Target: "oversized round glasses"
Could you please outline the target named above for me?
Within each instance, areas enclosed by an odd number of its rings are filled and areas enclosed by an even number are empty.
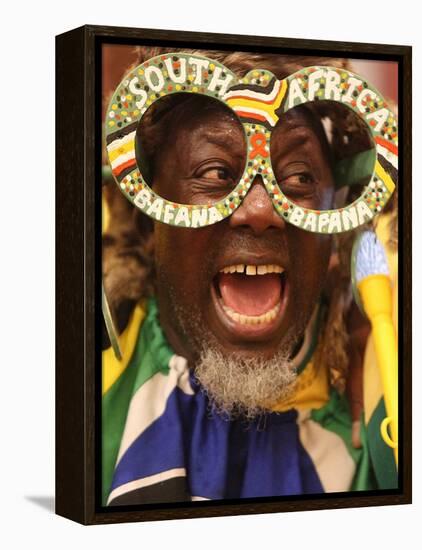
[[[179,227],[199,228],[219,222],[231,215],[240,205],[256,180],[260,178],[277,213],[286,221],[307,231],[318,233],[337,233],[351,230],[368,222],[381,211],[391,196],[397,183],[398,153],[397,123],[395,117],[380,94],[364,79],[344,69],[324,66],[307,67],[280,81],[270,72],[263,69],[252,70],[242,79],[221,64],[203,56],[179,53],[170,53],[149,59],[128,73],[115,91],[107,110],[105,125],[105,136],[108,157],[114,179],[125,196],[144,213],[157,221]],[[168,95],[183,94],[196,94],[213,99],[230,112],[243,130],[245,151],[241,172],[229,186],[222,186],[219,192],[207,198],[206,204],[183,204],[174,200],[171,191],[160,196],[147,181],[145,168],[139,160],[143,155],[142,144],[137,146],[137,131],[150,107],[158,107],[160,101]],[[302,105],[312,106],[330,101],[335,103],[356,117],[366,129],[372,147],[341,161],[334,168],[338,180],[336,185],[348,185],[368,174],[361,194],[352,202],[339,208],[326,210],[308,207],[295,195],[291,196],[273,168],[271,160],[271,138],[278,122]]]

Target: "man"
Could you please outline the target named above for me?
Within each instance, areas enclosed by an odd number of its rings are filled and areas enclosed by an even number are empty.
[[[286,222],[276,211],[259,175],[241,204],[228,218],[207,227],[188,229],[155,222],[153,228],[138,214],[140,248],[135,263],[142,266],[137,283],[153,272],[151,298],[124,316],[124,300],[113,298],[113,310],[123,312],[122,360],[117,362],[109,348],[103,358],[103,500],[110,505],[318,493],[375,487],[367,445],[352,445],[352,422],[346,398],[330,386],[330,374],[326,359],[328,295],[335,293],[327,285],[333,243],[331,236],[308,232]],[[138,160],[155,193],[177,204],[215,204],[237,184],[246,162],[244,131],[233,111],[206,97],[177,95],[157,108],[138,129]],[[271,135],[271,160],[275,176],[284,194],[305,208],[324,211],[334,205],[333,147],[322,124],[323,113],[301,106],[281,117]],[[301,65],[322,64],[320,60],[304,60],[294,69],[291,60],[269,55],[227,54],[222,63],[242,75],[259,63],[282,79]],[[118,285],[122,293],[122,278],[112,273],[129,272],[135,256],[127,244],[116,251],[112,227],[105,235],[105,285],[112,298]],[[121,241],[135,239],[120,229]],[[137,300],[145,293],[134,292],[129,301]],[[364,141],[358,127],[356,142]],[[121,256],[126,261],[119,265],[114,258]],[[114,276],[119,285],[110,282]]]

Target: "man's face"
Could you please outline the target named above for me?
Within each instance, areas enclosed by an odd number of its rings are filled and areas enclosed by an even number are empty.
[[[262,182],[258,176],[239,208],[228,219],[204,228],[190,229],[155,223],[155,256],[157,275],[157,293],[161,324],[173,349],[195,363],[205,346],[212,346],[223,354],[246,358],[269,359],[286,346],[293,348],[300,338],[318,299],[326,275],[330,252],[330,237],[304,231],[284,221],[276,212]],[[223,108],[185,108],[182,117],[175,117],[168,127],[168,138],[159,151],[154,174],[153,187],[159,195],[183,204],[205,204],[219,200],[229,193],[242,174],[246,158],[244,134],[239,122]],[[331,170],[319,123],[305,111],[295,110],[281,118],[271,136],[271,159],[274,172],[281,188],[290,198],[306,208],[328,209],[332,203],[334,188]]]

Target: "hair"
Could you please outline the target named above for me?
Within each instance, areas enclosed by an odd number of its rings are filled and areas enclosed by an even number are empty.
[[[153,224],[151,220],[134,208],[120,192],[114,182],[104,182],[104,195],[111,214],[109,226],[103,236],[103,279],[109,301],[120,332],[126,326],[133,306],[140,300],[153,294],[155,276],[153,256]],[[356,231],[334,236],[334,253],[337,261],[333,262],[324,292],[328,305],[324,328],[321,332],[317,353],[319,361],[323,362],[329,370],[332,384],[340,391],[344,391],[348,364],[348,342],[347,317],[351,303],[350,270],[350,254]],[[236,52],[150,47],[137,47],[136,51],[137,61],[127,71],[155,56],[176,51],[206,56],[223,64],[241,78],[252,69],[261,68],[271,71],[279,80],[305,67],[313,65],[325,65],[349,69],[348,59],[335,59],[327,57],[282,55],[272,53]],[[368,148],[368,133],[365,123],[356,117],[352,111],[343,105],[322,101],[316,107],[310,107],[321,121],[330,121],[330,147],[333,158],[338,161],[348,155],[355,154]],[[179,98],[164,98],[160,108],[149,108],[142,120],[143,133],[150,170],[159,143],[165,136],[166,120],[172,113],[172,106],[188,101],[181,93]],[[384,211],[393,211],[390,229],[390,246],[395,248],[397,244],[397,192]],[[357,190],[354,186],[345,191],[348,201],[354,200]]]

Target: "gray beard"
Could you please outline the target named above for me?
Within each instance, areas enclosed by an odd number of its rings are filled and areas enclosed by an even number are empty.
[[[203,390],[207,395],[213,408],[219,413],[230,418],[241,416],[250,420],[270,410],[277,402],[291,394],[296,378],[296,373],[289,358],[289,351],[280,350],[271,359],[255,358],[240,358],[233,355],[227,355],[212,347],[207,347],[202,353],[199,361],[195,366],[195,375]]]
[[[187,313],[175,299],[173,310],[175,323],[186,337],[195,342],[195,346],[199,353],[199,358],[194,366],[194,374],[201,390],[206,394],[214,410],[227,418],[243,417],[250,420],[271,410],[276,403],[292,394],[297,376],[292,356],[298,343],[302,337],[309,319],[303,315],[297,317],[295,326],[288,331],[278,349],[272,357],[244,357],[222,350],[213,333],[204,329],[205,324],[199,310]]]
[[[208,396],[210,403],[216,411],[226,417],[233,418],[241,416],[250,420],[272,409],[275,404],[293,393],[297,376],[293,359],[293,354],[297,345],[304,333],[315,305],[303,304],[295,320],[295,325],[288,330],[274,355],[268,359],[260,356],[245,358],[221,349],[221,345],[211,331],[207,330],[199,308],[187,311],[180,303],[177,292],[161,273],[163,285],[171,302],[175,326],[186,341],[190,341],[200,359],[193,365],[194,373],[202,391]]]

